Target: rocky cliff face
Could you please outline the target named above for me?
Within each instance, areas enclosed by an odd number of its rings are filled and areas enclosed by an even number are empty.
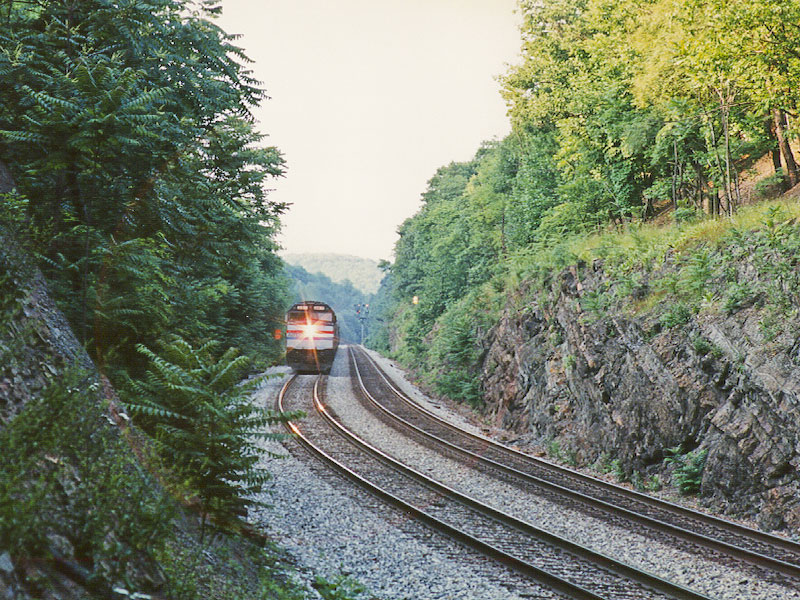
[[[652,274],[645,274],[624,301],[597,309],[598,297],[612,296],[616,284],[605,272],[601,261],[565,270],[536,293],[524,289],[489,335],[482,376],[487,410],[498,425],[520,433],[520,439],[542,445],[556,441],[562,451],[580,466],[614,458],[628,475],[669,477],[664,464],[665,450],[680,446],[682,451],[707,450],[701,494],[705,502],[731,513],[757,515],[762,528],[800,530],[800,325],[796,311],[772,329],[765,327],[765,309],[756,292],[732,312],[709,306],[672,321],[664,317],[670,309],[664,302],[643,310],[638,304],[651,293]],[[733,276],[761,277],[745,260]],[[669,255],[657,276],[676,270]]]

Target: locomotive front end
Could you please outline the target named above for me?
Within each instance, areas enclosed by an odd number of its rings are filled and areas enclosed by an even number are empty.
[[[287,365],[297,372],[306,372],[329,373],[333,362],[338,345],[338,327],[335,314],[330,306],[322,302],[301,302],[292,306],[287,314],[286,351],[286,357]]]

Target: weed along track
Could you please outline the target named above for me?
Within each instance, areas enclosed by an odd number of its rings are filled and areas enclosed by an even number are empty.
[[[496,561],[499,576],[508,568],[525,577],[560,597],[590,599],[677,598],[699,600],[707,597],[634,568],[542,530],[435,481],[415,470],[403,465],[348,431],[325,401],[326,376],[317,378],[295,377],[285,385],[278,399],[278,409],[282,411],[304,410],[308,417],[288,426],[303,446],[338,472],[385,501],[440,533],[474,549]]]

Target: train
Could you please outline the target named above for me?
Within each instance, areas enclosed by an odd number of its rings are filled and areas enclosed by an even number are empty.
[[[339,329],[335,312],[327,303],[318,301],[304,301],[293,304],[286,316],[286,363],[297,373],[330,373],[339,342]]]

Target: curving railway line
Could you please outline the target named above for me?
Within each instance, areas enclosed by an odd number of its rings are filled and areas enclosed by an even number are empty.
[[[440,532],[479,551],[565,597],[579,599],[637,599],[641,598],[701,600],[707,597],[641,571],[541,530],[461,494],[399,463],[348,432],[322,402],[320,388],[325,378],[317,378],[311,391],[308,380],[300,384],[295,376],[283,387],[277,408],[284,411],[304,410],[309,415],[300,426],[292,422],[289,427],[303,445],[333,468],[366,489]]]
[[[300,444],[329,467],[416,520],[496,561],[528,582],[549,590],[550,597],[581,598],[672,598],[699,599],[708,597],[549,533],[430,478],[388,456],[346,429],[324,399],[328,377],[305,376],[293,376],[282,389],[276,404],[280,411],[304,411],[308,416],[297,423],[287,424]],[[453,426],[409,399],[365,351],[351,348],[348,354],[352,389],[374,414],[409,438],[532,493],[543,495],[593,514],[601,513],[618,524],[664,534],[734,563],[745,561],[761,571],[758,576],[794,589],[800,577],[800,545],[628,490],[524,454]]]
[[[617,522],[627,522],[629,527],[641,527],[669,535],[681,542],[714,551],[717,560],[743,561],[755,567],[765,579],[785,583],[787,579],[795,585],[800,585],[800,544],[787,539],[772,535],[600,480],[517,451],[483,437],[465,431],[441,419],[416,403],[401,391],[365,351],[350,348],[350,357],[358,393],[393,426],[416,439],[458,456],[473,465],[479,465],[510,478],[526,489],[590,511],[603,513]]]

